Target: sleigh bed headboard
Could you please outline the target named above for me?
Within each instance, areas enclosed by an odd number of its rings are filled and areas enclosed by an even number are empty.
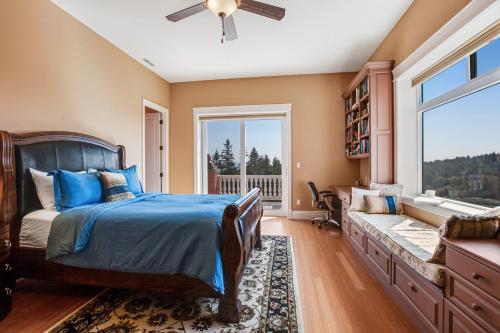
[[[125,148],[119,145],[115,145],[95,137],[79,133],[65,132],[36,132],[17,134],[0,131],[0,171],[1,217],[3,223],[9,223],[12,244],[17,247],[22,217],[31,212],[42,208],[38,198],[29,168],[45,171],[51,171],[57,169],[63,169],[71,171],[79,171],[91,168],[98,169],[110,168],[125,169]]]

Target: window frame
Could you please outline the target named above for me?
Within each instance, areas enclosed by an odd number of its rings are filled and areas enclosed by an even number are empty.
[[[421,174],[420,170],[421,152],[420,130],[421,124],[418,116],[422,112],[417,112],[419,89],[416,80],[445,59],[468,45],[498,23],[498,15],[500,8],[500,1],[490,0],[478,0],[470,3],[466,6],[401,62],[393,70],[394,94],[394,167],[396,182],[403,185],[403,201],[406,205],[446,218],[457,213],[457,210],[450,209],[445,205],[439,206],[416,204],[412,200],[421,194]],[[468,204],[459,202],[458,206],[464,207]],[[480,207],[479,211],[490,211],[484,207]],[[426,109],[420,106],[421,111]]]
[[[422,102],[422,86],[425,81],[416,86],[417,122],[418,164],[417,170],[418,174],[417,186],[419,195],[423,195],[423,161],[424,146],[423,142],[424,138],[423,113],[440,106],[467,96],[500,83],[500,67],[480,76],[477,76],[477,63],[475,57],[477,50],[467,56],[467,79],[466,83],[447,92],[425,102]],[[444,202],[449,202],[473,208],[482,209],[488,209],[486,207],[465,202],[442,197],[437,197]],[[445,70],[463,59],[463,57],[443,70]],[[480,48],[486,45],[485,42]],[[438,75],[443,71],[435,74]]]

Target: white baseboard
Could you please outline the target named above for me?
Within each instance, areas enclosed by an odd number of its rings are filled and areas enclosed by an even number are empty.
[[[306,220],[318,217],[322,217],[326,214],[325,213],[324,211],[299,211],[295,210],[290,212],[289,219]]]

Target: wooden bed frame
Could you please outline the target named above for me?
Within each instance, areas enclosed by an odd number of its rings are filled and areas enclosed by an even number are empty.
[[[261,248],[260,221],[263,211],[259,188],[254,189],[234,203],[225,208],[222,220],[223,237],[222,254],[225,294],[220,294],[202,281],[179,274],[172,275],[132,273],[72,267],[45,261],[45,249],[20,248],[19,240],[22,218],[18,213],[17,204],[16,166],[15,151],[16,146],[29,145],[38,143],[70,141],[99,146],[117,154],[120,168],[125,169],[125,148],[88,135],[69,132],[38,132],[15,134],[0,130],[0,184],[1,216],[3,221],[10,226],[11,255],[10,259],[14,268],[16,278],[29,278],[58,281],[77,284],[118,288],[136,289],[173,294],[186,297],[219,297],[218,321],[237,323],[240,318],[240,302],[238,298],[238,287],[247,261],[254,247]]]

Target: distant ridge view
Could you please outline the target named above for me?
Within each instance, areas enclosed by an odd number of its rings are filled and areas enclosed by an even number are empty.
[[[475,156],[456,157],[452,159],[438,160],[423,163],[423,190],[435,190],[437,196],[443,197],[489,207],[500,206],[500,153],[492,153]]]

